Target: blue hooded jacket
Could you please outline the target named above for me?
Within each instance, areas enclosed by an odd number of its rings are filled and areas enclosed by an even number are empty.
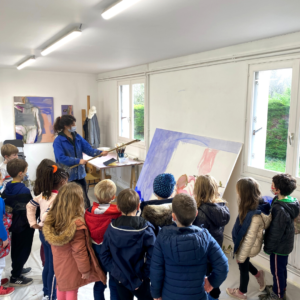
[[[83,153],[93,157],[99,155],[102,151],[92,148],[90,144],[78,134],[76,133],[73,135],[74,139],[74,144],[72,144],[64,134],[60,133],[55,139],[53,143],[54,153],[56,162],[62,166],[70,167],[74,165],[78,164],[83,157]],[[78,167],[71,169],[69,176],[69,181],[79,180],[85,178],[86,175],[85,166],[83,165],[78,166]]]
[[[207,261],[211,263],[213,271],[208,277],[210,284],[214,287],[219,287],[225,280],[229,270],[227,258],[216,241],[210,234],[207,229],[197,227],[193,225],[179,228],[175,224],[163,227],[158,236],[155,245],[152,257],[150,273],[151,287],[151,293],[153,298],[157,298],[162,297],[163,300],[181,300],[185,299],[194,300],[204,300],[208,299],[204,287],[204,280],[207,270]]]
[[[7,239],[8,238],[6,229],[3,222],[3,214],[4,216],[6,212],[5,211],[5,205],[4,201],[0,196],[0,220],[1,218],[0,225],[0,238],[2,241],[6,241]]]
[[[257,210],[253,210],[248,212],[244,221],[242,225],[240,224],[239,215],[237,218],[234,226],[232,232],[232,237],[234,244],[234,253],[237,253],[238,250],[241,242],[244,236],[245,236],[252,221],[252,217],[255,215],[261,215],[261,213],[265,213],[263,214],[268,215],[270,214],[271,206],[269,203],[265,202],[260,202],[260,205],[259,205]]]
[[[104,236],[104,240],[101,248],[100,257],[101,263],[104,267],[116,280],[120,282],[128,289],[132,291],[141,286],[142,282],[150,276],[150,263],[155,241],[156,239],[154,231],[154,226],[141,217],[121,216],[110,224]]]

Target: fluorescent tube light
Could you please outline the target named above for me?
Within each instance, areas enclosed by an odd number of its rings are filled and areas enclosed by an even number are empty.
[[[32,63],[35,62],[35,56],[31,56],[30,58],[24,61],[24,62],[17,66],[17,69],[20,70],[26,67]]]
[[[77,37],[81,35],[81,33],[82,33],[80,29],[75,29],[73,30],[63,37],[46,48],[40,53],[42,54],[40,55],[45,56],[54,51],[65,44]]]
[[[118,2],[117,2],[107,9],[102,13],[102,17],[105,19],[109,19],[120,13],[136,3],[140,1],[141,0],[122,0]]]

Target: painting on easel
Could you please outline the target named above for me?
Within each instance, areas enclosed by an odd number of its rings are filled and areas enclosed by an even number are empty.
[[[50,143],[54,141],[54,135],[53,128],[54,120],[53,97],[14,97],[15,125],[16,139],[21,139],[24,143],[28,144],[41,143]]]
[[[242,147],[242,143],[227,141],[206,137],[160,129],[156,129],[154,136],[152,141],[142,170],[137,185],[136,190],[140,193],[141,199],[145,201],[155,199],[153,192],[153,182],[155,177],[162,173],[169,173],[173,174],[177,182],[174,194],[185,193],[193,195],[195,181],[197,176],[210,174],[216,179],[219,184],[219,192],[222,197],[225,190],[233,169],[240,153]]]

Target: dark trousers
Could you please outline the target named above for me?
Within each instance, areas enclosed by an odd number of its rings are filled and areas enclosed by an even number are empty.
[[[283,298],[287,285],[287,272],[288,256],[283,256],[275,254],[271,254],[270,257],[270,262],[271,272],[273,276],[273,290],[276,295],[280,298]]]
[[[99,282],[95,282],[94,287],[94,300],[105,300],[104,294],[105,288],[108,286],[104,285],[100,280]],[[109,281],[110,295],[110,299],[113,300],[117,300],[119,299],[117,291],[117,284],[114,278],[110,275],[109,276]],[[100,265],[105,274],[107,274],[107,272],[103,266],[102,265],[100,259],[100,253],[102,245],[91,244],[97,257]]]
[[[91,205],[88,195],[87,190],[87,186],[85,178],[79,180],[75,180],[71,181],[74,182],[80,185],[81,186],[83,190],[84,202],[85,209],[89,208]]]
[[[137,290],[131,291],[125,287],[121,282],[117,283],[117,290],[119,297],[120,300],[133,300],[135,295],[135,298],[136,296],[138,300],[153,300],[153,297],[151,296],[150,289],[150,281],[149,279],[145,279],[142,284]]]
[[[210,293],[209,293],[212,298],[214,299],[218,299],[221,293],[221,291],[219,287],[214,288]],[[210,275],[213,269],[211,264],[209,263],[207,263],[207,272],[206,274],[207,276]]]
[[[21,232],[20,233],[12,232],[11,237],[11,253],[12,265],[12,269],[11,273],[12,277],[17,278],[21,276],[21,273],[24,266],[30,255],[31,251],[34,233],[35,230],[31,228],[28,225],[28,228],[27,228]]]
[[[44,296],[48,296],[50,300],[56,300],[56,278],[54,273],[53,258],[52,253],[51,246],[45,239],[42,231],[40,229],[39,233],[40,239],[42,243],[44,249],[45,259],[45,263],[44,268],[42,274],[43,284],[43,288]]]
[[[245,261],[244,263],[238,263],[240,272],[240,289],[239,287],[240,292],[244,293],[245,295],[247,292],[247,291],[249,280],[249,272],[254,276],[256,276],[258,272],[258,270],[251,264],[249,256]]]

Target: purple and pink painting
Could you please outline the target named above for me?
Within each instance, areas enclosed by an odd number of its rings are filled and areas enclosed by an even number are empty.
[[[219,193],[223,195],[228,182],[242,147],[241,143],[234,142],[217,139],[161,129],[156,129],[153,139],[151,144],[141,173],[136,188],[141,197],[142,201],[155,199],[153,192],[153,182],[155,177],[162,173],[170,173],[174,175],[177,183],[173,196],[179,193],[185,193],[193,195],[193,193],[196,176],[209,174],[213,176],[219,184]]]
[[[53,128],[54,118],[53,97],[14,97],[15,125],[16,139],[21,139],[24,143],[28,144],[39,143],[48,143],[54,141],[54,135]]]
[[[62,105],[61,108],[61,115],[72,115],[73,117],[73,105]]]

